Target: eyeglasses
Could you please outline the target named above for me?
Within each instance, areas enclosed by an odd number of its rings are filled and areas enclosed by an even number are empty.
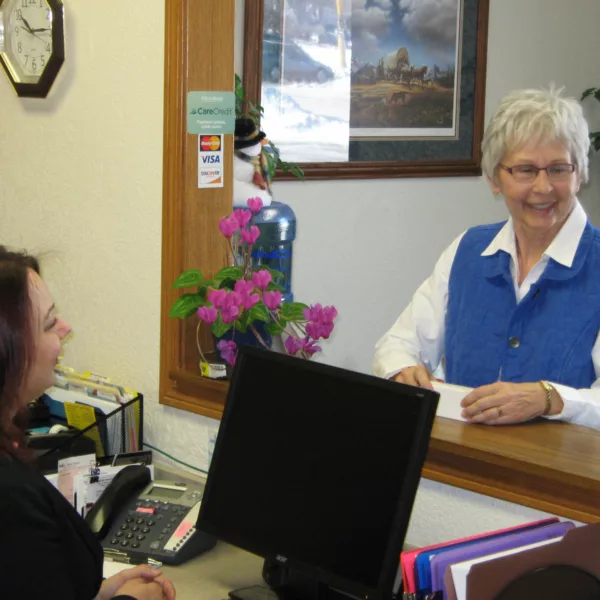
[[[522,183],[531,183],[535,181],[540,171],[546,171],[548,180],[552,182],[559,182],[568,180],[575,170],[575,165],[571,164],[554,164],[547,167],[541,168],[531,165],[517,165],[512,167],[508,167],[499,163],[499,167],[510,173],[517,182]]]

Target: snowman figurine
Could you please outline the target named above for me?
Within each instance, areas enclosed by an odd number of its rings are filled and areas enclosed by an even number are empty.
[[[233,170],[234,174],[233,197],[233,207],[238,208],[246,208],[248,199],[259,197],[262,201],[264,206],[269,206],[272,200],[271,183],[267,160],[263,146],[267,143],[266,134],[258,128],[251,118],[237,118],[235,124]]]

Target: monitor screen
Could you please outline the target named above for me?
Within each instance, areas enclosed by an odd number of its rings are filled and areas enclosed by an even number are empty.
[[[254,348],[242,347],[237,359],[201,505],[198,527],[228,542],[266,558],[279,561],[330,586],[357,595],[383,598],[390,597],[428,443],[437,405],[437,393],[322,364]]]

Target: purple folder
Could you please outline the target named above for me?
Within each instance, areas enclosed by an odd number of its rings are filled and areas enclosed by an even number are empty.
[[[507,535],[440,553],[433,557],[430,564],[432,581],[432,592],[442,591],[443,598],[447,598],[444,580],[444,573],[449,565],[485,556],[554,538],[564,536],[566,532],[575,526],[571,521],[565,521],[538,528]]]

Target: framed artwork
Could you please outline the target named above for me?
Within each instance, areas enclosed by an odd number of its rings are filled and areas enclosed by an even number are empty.
[[[301,164],[307,179],[481,175],[481,140],[483,131],[487,34],[489,0],[313,0],[246,0],[245,7],[243,87],[247,98],[260,104],[264,111],[260,125],[280,150],[283,161]],[[282,173],[279,179],[294,178]]]

